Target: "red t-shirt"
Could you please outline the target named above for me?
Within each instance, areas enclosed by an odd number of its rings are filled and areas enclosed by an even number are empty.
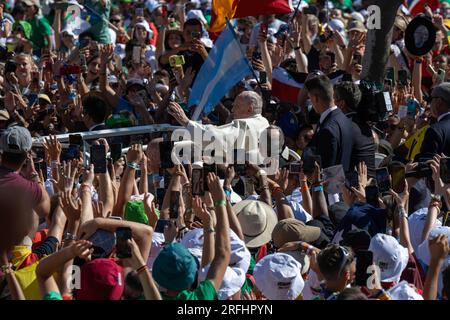
[[[0,187],[17,187],[21,189],[26,193],[31,196],[32,201],[34,207],[41,201],[42,197],[42,190],[39,184],[35,182],[26,179],[19,174],[12,170],[2,166],[0,166]]]

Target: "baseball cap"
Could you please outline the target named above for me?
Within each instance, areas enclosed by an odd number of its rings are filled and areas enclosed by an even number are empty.
[[[271,239],[271,235],[278,219],[272,207],[261,201],[257,200],[244,200],[233,206],[233,210],[236,214],[241,225],[244,235],[244,240],[248,248],[256,248],[268,243]]]
[[[0,110],[0,121],[8,121],[10,118],[9,114],[7,110]]]
[[[186,20],[195,19],[200,21],[204,24],[205,24],[206,26],[207,22],[205,18],[202,11],[200,10],[191,10],[187,13]]]
[[[51,100],[48,95],[44,94],[39,94],[38,97],[38,99],[42,99],[42,100],[46,101],[51,104],[52,103]]]
[[[145,88],[144,81],[141,79],[130,79],[127,81],[126,88],[128,89],[132,86],[136,85],[137,86],[142,86],[140,87]]]
[[[406,267],[409,259],[408,249],[399,244],[395,238],[386,234],[378,233],[371,240],[369,250],[373,252],[373,261],[380,268],[381,274],[381,282],[398,282],[403,271]]]
[[[22,4],[23,3],[27,6],[35,6],[40,8],[41,7],[40,4],[39,0],[22,0]]]
[[[32,146],[32,139],[29,130],[23,127],[19,126],[13,126],[4,130],[0,138],[0,148],[3,152],[14,153],[18,154],[25,153],[31,150]]]
[[[349,32],[354,31],[365,32],[367,31],[365,25],[364,27],[364,23],[359,20],[353,20],[349,25]]]
[[[267,255],[256,264],[253,273],[256,285],[268,300],[294,300],[298,298],[304,287],[304,281],[301,275],[302,265],[291,256],[284,253],[274,253],[276,254]]]
[[[272,233],[272,237],[274,244],[277,248],[281,248],[284,244],[293,241],[303,241],[309,243],[316,241],[320,236],[321,230],[317,227],[309,226],[305,225],[305,223],[294,218],[290,218],[279,221],[274,228]]]
[[[181,291],[189,289],[193,284],[195,282],[200,265],[198,260],[180,243],[173,243],[164,247],[154,261],[152,270],[153,276],[158,285],[168,290]]]
[[[433,88],[431,95],[432,98],[440,98],[450,105],[450,83],[448,82],[444,82]]]
[[[106,259],[102,258],[93,260],[85,264],[81,268],[81,284],[80,289],[75,289],[76,300],[118,300],[121,298],[124,288],[123,268],[116,263],[113,259]]]
[[[424,300],[424,298],[406,281],[401,281],[401,282],[392,288],[387,291],[388,295],[393,299],[391,300]]]

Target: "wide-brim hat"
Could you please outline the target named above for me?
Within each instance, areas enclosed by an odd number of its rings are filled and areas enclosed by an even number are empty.
[[[233,206],[233,209],[237,216],[242,228],[244,235],[244,240],[248,248],[256,248],[268,243],[271,239],[273,230],[278,221],[277,216],[272,207],[261,201],[257,200],[245,200]]]

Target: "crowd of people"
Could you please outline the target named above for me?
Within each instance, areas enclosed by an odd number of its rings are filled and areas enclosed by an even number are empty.
[[[405,32],[413,17],[403,5],[395,17],[384,83],[377,84],[385,98],[381,104],[373,86],[362,78],[363,60],[375,54],[366,52],[368,1],[291,1],[297,8],[293,13],[239,18],[230,20],[242,49],[255,72],[235,85],[209,115],[204,113],[199,121],[191,120],[195,107],[188,104],[191,89],[218,36],[208,32],[212,15],[211,0],[102,0],[66,1],[13,0],[0,2],[0,153],[0,300],[13,300],[446,300],[450,298],[450,157],[450,11],[445,0],[436,11],[425,5],[422,17],[432,23],[437,36],[432,50],[422,56],[410,53],[405,46]],[[209,162],[213,156],[177,163],[173,155],[174,142],[169,131],[149,129],[149,133],[110,135],[88,139],[90,133],[158,124],[174,125],[187,131],[238,137],[241,133],[275,142],[265,160],[248,161],[256,147],[221,145],[229,154],[242,149],[247,161]],[[297,80],[298,92],[294,101],[287,101],[280,92],[279,70]],[[202,151],[207,143],[194,141]],[[81,11],[73,10],[77,3],[83,5]],[[69,133],[69,142],[59,139]]]

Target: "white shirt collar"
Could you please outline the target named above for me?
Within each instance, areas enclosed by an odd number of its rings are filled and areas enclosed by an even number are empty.
[[[450,115],[450,112],[446,112],[448,113],[445,113],[439,116],[437,120],[438,122],[448,115]]]
[[[334,106],[330,108],[323,112],[320,117],[319,124],[322,124],[325,119],[329,114],[330,113],[338,108],[337,106]]]

